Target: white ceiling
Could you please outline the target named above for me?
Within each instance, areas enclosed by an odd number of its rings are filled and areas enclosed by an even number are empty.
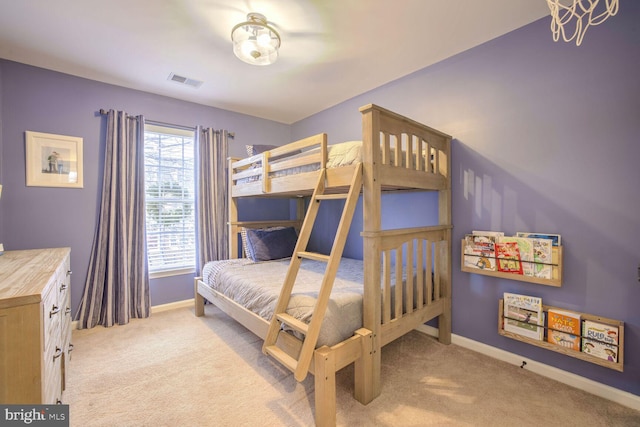
[[[212,106],[290,124],[355,96],[497,37],[550,14],[545,0],[0,0],[0,57],[77,76]],[[230,38],[231,27],[245,20],[247,12],[261,12],[283,37],[279,60],[269,67],[253,66],[242,62],[233,56]],[[168,81],[171,72],[205,82],[199,89]]]

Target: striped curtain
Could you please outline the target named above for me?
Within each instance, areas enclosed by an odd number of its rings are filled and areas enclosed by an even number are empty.
[[[196,204],[197,216],[197,226],[196,246],[197,258],[196,273],[200,273],[202,268],[208,261],[224,259],[228,259],[228,188],[227,179],[228,132],[224,130],[215,131],[209,128],[205,129],[198,127],[196,134],[198,139],[196,144],[197,150],[196,156],[197,160],[196,170],[197,198]]]
[[[110,110],[107,114],[106,143],[101,207],[83,296],[77,316],[80,328],[90,328],[98,325],[109,326],[128,323],[131,318],[147,318],[150,312],[149,281],[146,248],[144,183],[144,116],[128,116],[125,112]]]

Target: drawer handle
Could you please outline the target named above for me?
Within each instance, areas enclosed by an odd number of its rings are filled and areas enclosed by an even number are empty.
[[[71,311],[70,307],[67,307],[65,311],[65,315],[69,315],[71,312]]]
[[[75,346],[71,343],[69,343],[68,347],[68,351],[69,353],[73,351],[74,347]]]
[[[66,288],[67,290],[67,286],[66,283],[63,282],[60,287],[59,291],[61,292],[65,290]]]
[[[52,308],[52,310],[50,312],[50,318],[54,315],[60,312],[60,308],[54,305]]]
[[[63,352],[59,347],[56,347],[55,354],[53,356],[53,360],[55,360],[61,356]]]
[[[67,276],[68,276],[72,275],[72,271],[70,270],[67,271]]]

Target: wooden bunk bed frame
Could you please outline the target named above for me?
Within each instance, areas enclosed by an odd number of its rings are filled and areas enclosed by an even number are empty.
[[[381,347],[432,319],[438,318],[438,340],[449,345],[451,338],[451,205],[450,136],[405,117],[375,105],[368,105],[359,109],[362,115],[362,170],[364,269],[363,314],[362,328],[354,332],[353,336],[333,346],[321,346],[315,350],[309,370],[315,377],[315,419],[317,425],[336,425],[335,373],[354,362],[354,397],[365,405],[381,393]],[[320,134],[242,160],[229,159],[229,245],[231,257],[238,258],[238,238],[241,228],[261,228],[278,225],[292,225],[299,228],[305,213],[304,201],[300,196],[310,195],[319,177],[319,170],[275,178],[273,173],[289,168],[316,163],[325,168],[327,159],[327,135]],[[413,228],[385,230],[381,228],[382,192],[398,190],[425,190],[438,192],[439,225]],[[257,196],[297,197],[297,219],[286,221],[238,221],[237,198]],[[195,316],[204,316],[204,300],[209,301],[263,339],[267,336],[270,323],[204,284],[199,277],[195,281]],[[327,189],[337,193],[347,191],[357,165],[325,169]],[[294,357],[300,352],[301,341],[290,334],[279,334],[278,346]],[[416,275],[416,288],[390,285],[394,277],[398,281]],[[392,259],[405,260],[393,265]]]

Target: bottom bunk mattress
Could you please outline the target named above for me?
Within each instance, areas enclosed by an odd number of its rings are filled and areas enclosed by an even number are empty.
[[[291,259],[260,262],[254,262],[247,259],[233,259],[206,263],[202,273],[202,281],[208,286],[266,320],[270,321]],[[362,326],[363,261],[343,257],[340,264],[318,340],[317,346],[336,344],[352,336],[354,332]],[[286,313],[309,323],[326,266],[325,262],[303,259]]]

